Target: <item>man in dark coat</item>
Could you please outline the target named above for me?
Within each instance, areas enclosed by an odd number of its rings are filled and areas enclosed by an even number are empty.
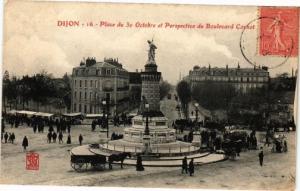
[[[67,144],[71,144],[71,138],[70,133],[67,138]]]
[[[15,136],[15,134],[13,132],[11,135],[11,143],[14,144]]]
[[[264,156],[263,151],[262,149],[259,154],[259,158],[260,166],[263,166],[263,160]]]
[[[51,143],[52,135],[53,134],[49,131],[47,135],[47,142],[50,143]]]
[[[142,162],[142,158],[139,154],[137,157],[136,170],[137,171],[144,171],[144,168]]]
[[[50,121],[49,124],[49,130],[47,131],[51,132],[54,131],[52,121]]]
[[[80,133],[79,138],[79,144],[82,145],[83,137]]]
[[[8,134],[9,133],[5,132],[4,139],[4,140],[6,144],[8,139]]]
[[[1,132],[1,136],[5,131],[5,125],[3,117],[1,123],[2,125]],[[1,138],[1,140],[2,140],[2,139]]]
[[[58,137],[59,141],[59,145],[61,143],[63,143],[63,135],[61,131],[60,131]]]
[[[96,126],[96,122],[97,121],[93,120],[91,126],[91,130],[94,131],[95,131]]]
[[[189,163],[189,170],[190,176],[193,176],[194,172],[194,166],[193,159],[191,159],[191,161]]]
[[[22,144],[24,151],[26,151],[26,147],[28,147],[28,140],[26,136],[23,138],[23,140]]]
[[[182,175],[185,171],[186,174],[188,174],[188,170],[187,157],[185,156],[182,161]]]
[[[53,142],[56,143],[56,140],[57,136],[56,132],[53,132],[52,135]]]

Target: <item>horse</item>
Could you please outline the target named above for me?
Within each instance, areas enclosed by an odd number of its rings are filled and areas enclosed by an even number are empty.
[[[123,168],[123,162],[127,157],[127,155],[130,159],[131,158],[131,154],[127,152],[121,152],[123,153],[113,154],[108,157],[109,167],[109,169],[112,169],[112,163],[115,161],[121,162],[120,165],[121,163],[121,168]]]

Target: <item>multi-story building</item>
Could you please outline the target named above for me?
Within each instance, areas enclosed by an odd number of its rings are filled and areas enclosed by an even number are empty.
[[[130,72],[129,75],[129,87],[130,107],[137,108],[135,107],[139,107],[141,100],[141,92],[142,84],[141,73],[137,71],[135,72]]]
[[[211,68],[209,64],[209,67],[204,67],[194,66],[193,70],[189,70],[189,75],[184,79],[190,82],[191,88],[193,88],[199,84],[203,83],[206,81],[212,81],[220,83],[229,83],[233,85],[237,91],[245,93],[252,88],[256,88],[261,87],[268,85],[269,79],[269,75],[268,68],[266,67],[240,68],[240,65],[236,68],[228,68],[228,65],[226,65],[226,68],[216,68],[218,67]]]
[[[104,107],[102,103],[103,100],[109,100],[109,105],[110,113],[113,114],[124,111],[128,107],[129,99],[129,72],[122,67],[122,64],[119,63],[117,59],[106,59],[102,62],[97,62],[95,58],[89,58],[86,60],[81,62],[79,67],[73,68],[72,77],[72,85],[71,83],[72,95],[71,104],[72,112],[80,112],[89,114],[96,113],[101,113]]]

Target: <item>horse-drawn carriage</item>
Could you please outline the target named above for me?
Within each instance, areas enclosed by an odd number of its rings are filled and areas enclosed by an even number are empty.
[[[286,136],[282,134],[274,134],[273,139],[273,141],[272,152],[276,152],[279,153],[283,152],[287,152],[287,147]]]
[[[242,145],[242,141],[240,140],[233,140],[227,139],[222,143],[222,147],[225,153],[225,154],[229,159],[234,160],[235,160],[238,155],[239,157],[239,153],[241,152]]]
[[[90,165],[93,169],[103,169],[105,168],[106,160],[106,156],[100,155],[77,155],[71,154],[71,167],[78,172],[87,170]]]
[[[246,131],[242,130],[230,130],[232,131],[227,131],[224,135],[224,140],[222,144],[222,147],[226,155],[231,159],[235,159],[239,154],[242,150],[247,148],[247,138],[248,134]]]
[[[91,149],[95,149],[97,151],[98,147],[93,144],[91,145],[85,145],[73,148],[70,153],[71,157],[70,164],[71,162],[71,167],[78,172],[86,171],[89,167],[96,170],[104,170],[107,162],[109,166],[109,169],[112,169],[112,164],[116,162],[120,164],[121,168],[123,168],[123,164],[124,160],[128,157],[132,158],[131,157],[130,153],[125,152],[111,153],[112,154],[97,152],[92,152]]]

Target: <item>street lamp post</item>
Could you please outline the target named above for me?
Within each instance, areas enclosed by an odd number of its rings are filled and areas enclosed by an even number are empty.
[[[145,104],[146,111],[144,112],[146,116],[146,121],[144,134],[143,138],[144,146],[144,151],[143,153],[147,155],[150,151],[151,153],[150,144],[150,137],[149,122],[149,115],[148,111],[149,107],[149,104]]]
[[[106,103],[107,105],[106,100],[104,100],[102,101],[103,109],[103,120],[105,121],[103,121],[105,125],[104,126],[106,129],[107,127],[107,138],[109,138],[109,132],[108,117],[108,113],[107,116],[107,120],[105,117]]]
[[[195,106],[196,118],[196,123],[195,132],[193,132],[193,144],[198,145],[200,149],[201,145],[201,138],[199,126],[198,119],[199,105],[200,104],[196,103],[193,105]]]
[[[199,108],[198,110],[199,105],[200,104],[196,103],[194,104],[196,109],[195,108],[196,114],[196,130],[198,130],[198,116]]]
[[[144,135],[149,135],[150,134],[149,129],[149,123],[148,114],[149,104],[145,104],[146,112],[146,123]]]

